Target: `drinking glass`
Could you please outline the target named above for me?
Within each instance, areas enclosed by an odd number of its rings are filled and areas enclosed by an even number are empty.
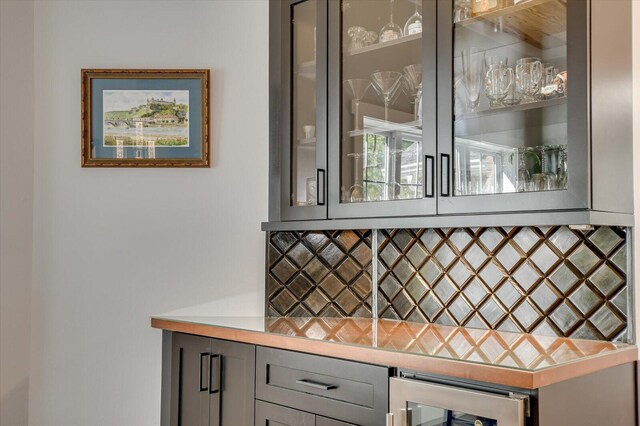
[[[352,202],[362,202],[365,200],[364,193],[364,189],[362,183],[362,177],[360,167],[360,160],[364,154],[362,153],[350,153],[346,155],[354,159],[354,184],[349,188],[350,200]]]
[[[531,176],[526,166],[526,158],[527,152],[531,152],[531,148],[518,148],[518,167],[517,188],[517,192],[525,192],[530,190]]]
[[[373,45],[376,41],[378,39],[378,35],[377,32],[373,31],[367,31],[367,32],[364,38],[365,44],[367,46]]]
[[[397,90],[402,77],[401,73],[393,71],[383,71],[381,72],[374,72],[371,76],[371,81],[374,88],[383,98],[385,106],[385,121],[388,121],[388,107],[391,99]]]
[[[382,28],[380,32],[379,39],[380,43],[382,43],[390,41],[395,40],[403,36],[403,31],[394,21],[394,15],[393,10],[394,0],[389,0],[390,8],[390,21]]]
[[[408,35],[417,34],[422,32],[422,17],[418,10],[418,0],[415,0],[415,11],[413,15],[407,20],[404,27],[404,32],[403,30],[404,35]]]
[[[414,112],[414,120],[418,120],[420,99],[422,95],[422,64],[414,64],[403,67],[404,81],[406,82],[407,94],[413,98]]]
[[[485,95],[489,100],[491,108],[502,106],[502,102],[507,95],[509,88],[513,82],[513,70],[507,66],[507,57],[503,56],[490,56],[487,61],[488,65],[488,69],[485,76]]]
[[[551,99],[559,96],[558,87],[556,83],[556,76],[558,72],[557,68],[552,64],[544,64],[543,69],[543,74],[539,98],[542,99]]]
[[[516,82],[516,77],[513,68],[509,67],[507,72],[511,75],[512,80],[510,85],[508,87],[507,91],[507,95],[502,99],[502,104],[506,106],[512,106],[520,104],[522,100],[522,96],[518,90]]]
[[[347,88],[347,92],[351,94],[353,100],[355,105],[355,112],[354,117],[355,130],[359,130],[359,109],[360,101],[363,99],[371,85],[371,81],[368,79],[350,79],[344,81],[345,87]]]
[[[365,38],[367,34],[367,30],[363,27],[359,26],[353,26],[348,29],[347,33],[351,40],[350,42],[349,49],[351,50],[363,48],[365,45]]]
[[[463,78],[464,84],[467,94],[469,107],[472,112],[475,112],[479,104],[480,94],[483,79],[484,61],[485,51],[474,47],[462,51],[462,56]]]
[[[526,103],[534,102],[540,89],[543,73],[542,64],[538,58],[531,57],[527,58],[522,58],[517,61],[516,70],[516,82],[518,90],[523,95],[523,102]]]

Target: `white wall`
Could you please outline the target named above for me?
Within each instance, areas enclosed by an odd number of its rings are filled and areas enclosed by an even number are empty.
[[[159,425],[161,332],[150,328],[149,315],[206,303],[211,314],[259,314],[263,313],[264,261],[264,238],[259,222],[267,219],[268,115],[268,3],[264,1],[35,1],[35,151],[34,286],[31,351],[30,425]],[[212,169],[84,169],[80,167],[80,68],[210,68],[212,72]]]
[[[33,1],[0,1],[0,103],[0,426],[26,425],[28,411],[30,298],[31,294],[33,182],[33,135],[32,124],[34,103],[33,92]]]

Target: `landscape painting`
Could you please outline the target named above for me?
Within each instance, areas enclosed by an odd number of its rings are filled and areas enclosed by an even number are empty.
[[[174,148],[189,147],[189,90],[103,90],[102,94],[103,106],[103,147],[150,147],[157,148],[170,147]]]

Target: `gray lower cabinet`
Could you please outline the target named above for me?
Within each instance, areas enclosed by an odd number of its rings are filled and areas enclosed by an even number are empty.
[[[198,336],[164,331],[163,336],[163,361],[162,412],[161,425],[166,426],[252,426],[254,421],[255,346]]]
[[[256,417],[255,426],[357,426],[355,425],[297,410],[257,400],[256,403]]]

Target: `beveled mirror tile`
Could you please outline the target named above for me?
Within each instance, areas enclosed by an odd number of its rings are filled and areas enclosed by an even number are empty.
[[[596,229],[588,238],[600,251],[606,255],[610,254],[611,252],[623,239],[619,236],[609,227],[605,226],[601,226]]]
[[[509,309],[511,309],[515,303],[519,301],[523,297],[522,295],[510,280],[507,280],[495,293],[499,300],[503,305]]]
[[[425,247],[432,253],[437,245],[441,243],[442,237],[437,233],[435,229],[426,229],[420,237],[420,239]]]
[[[355,261],[348,257],[336,268],[336,270],[341,279],[346,283],[351,282],[355,277],[362,269]]]
[[[608,265],[605,263],[600,266],[594,273],[590,275],[589,280],[600,291],[606,296],[608,296],[622,285],[625,283],[624,279]]]
[[[269,299],[275,294],[283,288],[285,287],[280,283],[273,277],[270,274],[267,279],[267,289],[266,294]]]
[[[364,300],[371,295],[372,287],[371,279],[368,273],[365,272],[360,275],[350,286],[357,296]]]
[[[445,268],[448,268],[453,261],[456,257],[455,253],[452,250],[447,244],[442,244],[437,250],[434,254],[435,259]]]
[[[440,267],[430,258],[425,265],[420,269],[420,274],[425,280],[428,285],[432,287],[437,281],[442,274]]]
[[[402,257],[394,266],[392,270],[395,276],[397,277],[401,284],[406,284],[409,280],[416,272],[412,265],[407,261],[405,257]]]
[[[400,253],[393,244],[389,242],[382,250],[379,255],[379,256],[384,262],[387,267],[391,268],[395,262],[400,256]]]
[[[477,271],[487,259],[489,257],[480,247],[475,241],[467,250],[464,255],[464,257],[469,264],[473,269]]]
[[[439,301],[433,294],[431,291],[420,303],[419,306],[420,310],[424,313],[431,322],[433,321],[443,308],[442,304]]]
[[[319,252],[319,256],[326,262],[330,265],[335,268],[338,263],[346,256],[344,252],[335,244],[332,241]]]
[[[628,291],[626,287],[618,292],[611,300],[611,303],[622,313],[627,313],[629,308],[628,305]]]
[[[309,249],[305,247],[303,243],[297,242],[286,254],[287,258],[293,262],[298,268],[304,267],[314,256]]]
[[[532,228],[528,227],[524,227],[518,231],[513,238],[513,240],[526,254],[539,242],[541,238]]]
[[[404,252],[414,238],[408,230],[404,229],[399,229],[392,238],[393,241],[400,251]]]
[[[486,284],[493,289],[506,278],[503,272],[496,264],[493,260],[484,266],[482,270],[478,274],[482,281]]]
[[[405,291],[400,291],[394,298],[392,302],[393,309],[397,312],[400,318],[406,318],[415,305],[409,296]]]
[[[455,326],[456,322],[455,321],[447,310],[443,310],[437,317],[434,321],[435,325],[436,324],[451,326]]]
[[[469,278],[471,275],[471,273],[467,267],[461,260],[458,260],[451,268],[448,272],[448,275],[458,287],[458,288],[462,288],[464,284]]]
[[[331,272],[319,285],[326,294],[333,299],[345,288],[346,288],[346,284],[339,279]]]
[[[625,244],[619,248],[614,254],[611,258],[611,260],[622,272],[627,273],[627,245]]]
[[[284,315],[297,303],[297,299],[286,289],[284,289],[276,295],[270,302],[270,304],[280,315]]]
[[[317,288],[309,294],[303,301],[307,308],[311,310],[314,315],[318,315],[322,309],[330,303],[329,299]]]
[[[273,266],[276,261],[279,260],[282,255],[282,254],[272,243],[268,244],[267,253],[267,262],[269,267]]]
[[[402,287],[395,277],[391,274],[387,274],[385,278],[381,282],[379,287],[383,294],[391,301],[395,295],[399,292]]]
[[[623,321],[606,305],[604,305],[593,314],[589,319],[592,324],[608,339],[613,338],[625,325]]]
[[[550,276],[549,279],[560,292],[566,295],[577,285],[579,281],[579,277],[566,265],[568,264],[563,263],[558,266]]]
[[[292,246],[296,243],[297,239],[296,235],[291,232],[276,232],[272,234],[271,241],[281,252],[285,252]]]
[[[339,246],[345,251],[348,252],[356,244],[360,241],[361,237],[354,231],[348,230],[344,230],[339,233],[334,239]]]
[[[517,333],[526,332],[518,325],[517,325],[511,317],[506,317],[499,325],[496,330]]]
[[[597,330],[592,324],[588,322],[584,322],[584,323],[580,325],[576,331],[571,334],[571,338],[578,339],[584,339],[595,340],[600,339],[600,334]]]
[[[472,304],[472,305],[477,307],[484,297],[488,294],[487,291],[481,283],[475,278],[464,288],[463,292],[467,298]]]
[[[409,260],[414,267],[414,268],[419,269],[429,255],[427,253],[421,246],[421,244],[415,243],[409,250],[406,255]]]
[[[453,317],[454,317],[458,324],[462,324],[467,316],[471,313],[472,309],[469,305],[464,299],[460,293],[447,308]]]
[[[580,240],[573,231],[566,226],[561,226],[548,239],[550,243],[554,245],[559,251],[565,254],[579,242]]]
[[[286,286],[297,299],[302,299],[314,286],[307,279],[303,274],[299,274]]]
[[[372,257],[371,249],[366,243],[360,242],[351,252],[350,254],[358,263],[362,268],[368,266],[371,262],[371,255]]]
[[[433,291],[442,303],[446,304],[450,300],[457,290],[451,282],[446,278],[441,279],[435,287]]]
[[[536,284],[540,281],[541,277],[537,271],[526,261],[520,265],[513,274],[512,276],[520,287],[527,291]]]
[[[342,317],[344,314],[338,310],[332,305],[328,304],[326,308],[318,314],[317,315],[321,317],[334,318],[338,317]]]
[[[464,325],[464,326],[469,328],[472,329],[478,329],[487,330],[488,328],[486,324],[478,314],[474,312],[466,321]]]
[[[408,316],[405,321],[408,321],[420,323],[425,323],[429,322],[429,320],[425,315],[421,313],[420,309],[414,309]]]
[[[499,320],[507,314],[496,302],[491,296],[481,305],[478,311],[482,316],[494,329]]]
[[[449,240],[458,251],[458,252],[462,253],[466,247],[472,240],[465,228],[459,228],[454,230],[449,237]]]
[[[314,315],[303,305],[301,304],[296,304],[292,311],[288,314],[291,316],[296,317],[309,317]]]
[[[426,283],[422,277],[417,273],[409,282],[406,286],[406,288],[409,294],[416,303],[426,294],[429,289],[428,285]]]
[[[551,313],[549,317],[560,330],[566,335],[567,335],[580,319],[578,315],[575,312],[572,307],[571,308],[565,300]]]
[[[341,308],[344,313],[349,316],[361,305],[361,301],[347,288],[341,292],[335,300],[335,302],[339,308]]]
[[[482,243],[489,251],[493,253],[496,247],[502,242],[505,237],[497,228],[486,228],[484,232],[481,234],[479,238]]]
[[[543,244],[538,247],[530,257],[530,259],[543,273],[547,273],[560,259],[546,244]]]
[[[582,285],[575,290],[569,297],[569,299],[573,304],[583,315],[583,316],[587,316],[597,305],[604,301],[593,291],[586,285]]]
[[[317,283],[321,282],[323,278],[327,276],[330,271],[330,269],[325,266],[317,257],[314,257],[305,267],[303,270],[310,278],[313,282]]]
[[[586,275],[596,266],[599,261],[599,257],[590,250],[583,242],[569,257],[569,261],[581,272]]]
[[[540,312],[537,311],[528,299],[526,299],[514,310],[512,314],[517,321],[522,327],[526,332],[530,331],[533,325],[538,321],[541,316]]]
[[[549,308],[553,306],[560,299],[561,295],[557,293],[546,282],[542,282],[531,294],[531,298],[533,301],[542,312],[548,312]]]
[[[522,258],[521,254],[515,249],[511,242],[509,242],[500,249],[496,255],[497,259],[500,263],[507,271],[511,271],[514,267]]]
[[[271,271],[275,276],[279,280],[283,283],[285,283],[297,272],[297,268],[293,265],[285,258],[284,258],[274,266]]]
[[[305,235],[304,238],[311,246],[316,252],[320,249],[330,241],[328,237],[323,232],[317,231],[319,232],[310,232]]]

